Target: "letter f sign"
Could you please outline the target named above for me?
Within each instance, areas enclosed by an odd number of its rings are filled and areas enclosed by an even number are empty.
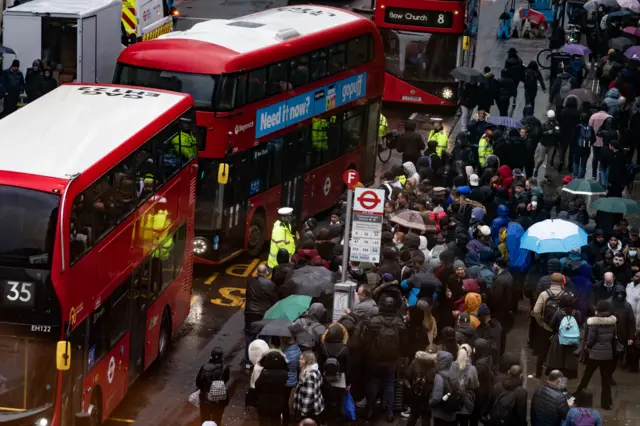
[[[344,172],[343,176],[343,180],[349,189],[353,189],[358,182],[360,181],[360,177],[359,174],[356,170],[350,169]]]

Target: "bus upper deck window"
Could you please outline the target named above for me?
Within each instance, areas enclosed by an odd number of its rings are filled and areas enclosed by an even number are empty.
[[[312,53],[311,58],[310,67],[311,75],[311,79],[314,81],[324,78],[327,74],[327,52],[324,50],[323,50]]]
[[[331,74],[343,71],[346,67],[345,44],[337,44],[329,48],[329,57],[328,70],[329,74]]]
[[[258,101],[264,98],[265,94],[266,74],[266,70],[263,68],[251,71],[250,71],[248,75],[247,88],[247,103],[250,103]]]
[[[292,86],[296,88],[308,83],[309,81],[309,57],[306,55],[304,55],[290,60],[290,78]]]

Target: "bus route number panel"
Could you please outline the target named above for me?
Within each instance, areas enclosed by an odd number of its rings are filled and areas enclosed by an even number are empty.
[[[453,12],[449,11],[418,10],[399,8],[386,8],[385,15],[385,23],[413,26],[425,27],[448,28],[453,28]]]

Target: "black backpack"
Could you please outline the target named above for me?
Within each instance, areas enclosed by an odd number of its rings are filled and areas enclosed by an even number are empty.
[[[415,377],[414,377],[411,383],[411,392],[415,398],[421,398],[425,395],[427,384],[426,376],[423,374],[419,374]]]
[[[554,315],[559,310],[560,306],[560,299],[564,292],[565,291],[560,291],[557,295],[553,294],[550,289],[546,290],[548,297],[548,299],[545,304],[543,310],[543,320],[545,324],[550,325]]]
[[[490,422],[492,426],[505,426],[511,424],[515,403],[515,391],[503,391],[492,405],[490,413]]]
[[[455,412],[459,411],[463,403],[464,397],[464,393],[460,381],[456,379],[452,380],[448,377],[444,375],[439,375],[443,380],[444,385],[443,390],[443,399],[439,402],[442,409],[448,412]],[[450,394],[445,402],[444,398],[446,394]]]
[[[379,316],[372,318],[372,323],[374,319],[382,320],[382,326],[377,331],[374,337],[373,351],[377,358],[382,361],[394,361],[398,359],[400,354],[400,332],[398,328],[402,326],[398,324],[395,321],[387,319],[382,316]]]
[[[338,359],[346,348],[344,345],[340,350],[337,355],[333,356],[329,355],[325,346],[322,344],[322,352],[325,357],[325,361],[322,373],[323,377],[326,381],[334,381],[339,379],[342,371],[340,363]]]

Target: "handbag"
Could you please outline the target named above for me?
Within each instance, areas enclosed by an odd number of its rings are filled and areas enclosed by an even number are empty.
[[[356,421],[356,406],[353,397],[348,389],[344,398],[344,409],[345,417],[347,421]]]
[[[207,397],[210,402],[219,402],[227,399],[227,392],[225,383],[221,380],[216,380],[212,382],[212,383],[209,391]]]
[[[196,391],[189,395],[188,400],[189,403],[196,407],[199,407],[200,405],[200,390],[196,390]]]

